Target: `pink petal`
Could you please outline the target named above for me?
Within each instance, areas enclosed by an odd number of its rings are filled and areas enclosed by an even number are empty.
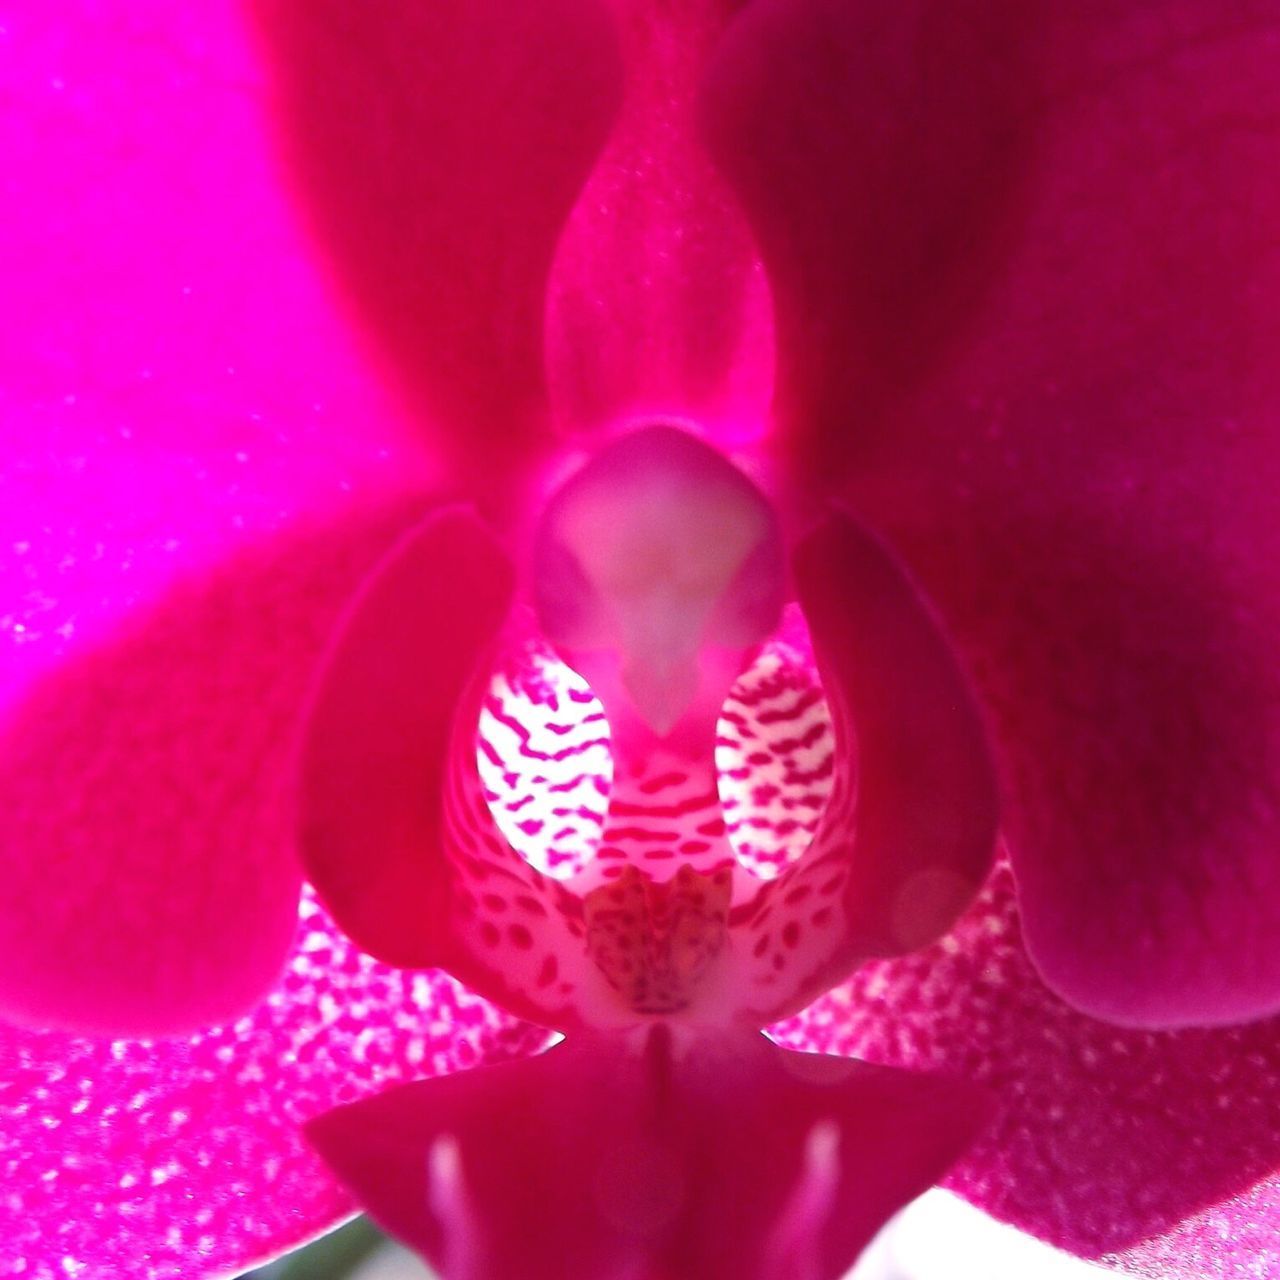
[[[237,6],[205,6],[197,21],[165,4],[133,6],[126,18],[70,2],[19,7],[6,21],[10,106],[1,120],[7,185],[0,264],[7,285],[0,374],[6,389],[0,572],[3,673],[4,905],[0,912],[0,1005],[10,1017],[81,1027],[169,1031],[237,1012],[274,979],[293,928],[298,879],[287,840],[281,784],[309,668],[343,597],[403,519],[404,495],[429,481],[431,462],[414,450],[327,301],[307,245],[282,198],[265,136],[260,59]]]
[[[555,259],[548,302],[549,370],[558,423],[569,433],[611,425],[617,418],[693,416],[720,439],[740,441],[760,433],[771,388],[772,338],[766,285],[745,221],[697,138],[694,109],[700,74],[729,14],[723,0],[687,0],[678,6],[615,3],[627,80],[619,122],[568,222]]]
[[[835,784],[818,830],[804,857],[767,886],[734,924],[745,968],[743,999],[760,1023],[802,1006],[836,983],[867,956],[900,954],[924,946],[949,928],[980,887],[992,863],[997,814],[995,782],[984,730],[969,689],[947,641],[903,570],[876,540],[846,515],[832,515],[797,547],[794,564],[799,594],[836,726]]]
[[[259,552],[232,559],[218,572],[191,578],[136,617],[119,639],[83,649],[33,686],[11,713],[0,741],[0,803],[7,818],[0,856],[6,892],[0,902],[0,1007],[7,1017],[37,1025],[126,1034],[170,1033],[222,1020],[248,1009],[276,979],[294,932],[300,879],[289,833],[287,798],[282,792],[309,673],[344,596],[395,524],[387,515],[362,525],[348,518],[329,532],[278,538]]]
[[[668,1028],[654,1027],[643,1052],[620,1041],[571,1040],[532,1060],[462,1074],[389,1092],[320,1117],[307,1134],[377,1219],[448,1274],[483,1280],[603,1280],[622,1275],[673,1280],[837,1280],[887,1217],[936,1178],[979,1129],[987,1108],[980,1092],[957,1082],[890,1072],[846,1060],[785,1054],[755,1035],[672,1050]]]
[[[351,1212],[352,1201],[305,1144],[298,1126],[314,1115],[363,1092],[534,1050],[546,1034],[514,1023],[438,974],[402,974],[361,955],[308,896],[297,938],[284,977],[250,1017],[185,1038],[156,1041],[86,1039],[0,1027],[0,1183],[1,1271],[29,1280],[187,1280],[232,1274],[300,1243]]]
[[[1150,1026],[1228,1023],[1280,1007],[1279,864],[1280,682],[1274,658],[1280,601],[1274,359],[1280,279],[1269,231],[1280,205],[1273,116],[1280,88],[1275,23],[1250,5],[1174,0],[1149,7],[1008,6],[979,20],[969,10],[812,2],[750,9],[711,78],[709,116],[719,151],[755,221],[780,313],[782,406],[805,466],[836,475],[866,518],[892,537],[954,633],[993,715],[1009,797],[1009,836],[1031,953],[1053,987],[1081,1008],[1119,1022]]]
[[[998,1119],[951,1174],[950,1185],[987,1210],[1076,1253],[1170,1280],[1242,1280],[1270,1273],[1280,1241],[1280,1027],[1275,1019],[1241,1027],[1164,1032],[1118,1029],[1076,1012],[1047,990],[1022,947],[1009,868],[1002,866],[972,910],[940,944],[912,956],[869,966],[850,984],[775,1031],[786,1044],[832,1053],[856,1053],[886,1064],[965,1075],[986,1085],[998,1100]]]
[[[6,403],[5,479],[12,479],[9,449],[24,448],[36,459],[65,445],[69,463],[93,466],[83,434],[87,429],[121,449],[154,448],[177,475],[194,466],[185,459],[226,450],[204,478],[204,503],[223,508],[231,488],[273,443],[298,472],[281,480],[295,495],[320,475],[332,495],[337,448],[350,460],[357,439],[365,461],[409,436],[357,354],[318,272],[315,250],[300,230],[281,183],[264,100],[268,73],[241,4],[220,0],[191,11],[159,0],[141,0],[122,15],[85,0],[11,4],[5,19],[6,109],[0,119],[0,142],[6,159],[0,261],[6,296],[0,320],[0,386],[26,408],[21,428]],[[263,503],[239,513],[249,527],[297,508]],[[132,501],[150,495],[150,475],[133,478]]]
[[[546,284],[556,240],[612,124],[620,91],[621,72],[610,18],[595,0],[468,0],[423,5],[363,5],[344,0],[303,4],[285,1],[262,8],[262,26],[276,67],[285,144],[310,215],[334,258],[339,278],[418,408],[432,415],[476,483],[492,487],[497,470],[512,474],[520,452],[545,425],[542,339]]]

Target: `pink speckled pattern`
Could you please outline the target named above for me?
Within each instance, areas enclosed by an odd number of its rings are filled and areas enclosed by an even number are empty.
[[[359,954],[308,895],[288,967],[263,1004],[242,1021],[171,1041],[89,1040],[0,1026],[0,1275],[28,1280],[184,1280],[195,1275],[230,1274],[288,1248],[332,1224],[355,1207],[302,1140],[298,1125],[334,1105],[397,1083],[530,1052],[545,1043],[546,1034],[515,1022],[439,974],[393,970]]]
[[[1029,961],[1019,932],[1011,874],[1003,864],[955,930],[938,944],[905,959],[873,965],[774,1032],[782,1043],[852,1054],[895,1065],[956,1072],[990,1086],[999,1100],[1000,1117],[953,1172],[947,1184],[987,1210],[1065,1248],[1146,1274],[1192,1279],[1255,1280],[1272,1275],[1277,1262],[1274,1227],[1280,1196],[1272,1172],[1280,1163],[1280,1029],[1274,1019],[1239,1028],[1158,1032],[1122,1030],[1076,1012],[1047,990]]]

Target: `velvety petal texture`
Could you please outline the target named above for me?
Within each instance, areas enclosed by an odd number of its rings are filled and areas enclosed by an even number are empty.
[[[382,1223],[450,1276],[476,1280],[615,1280],[839,1280],[882,1222],[936,1177],[981,1125],[987,1106],[978,1089],[836,1058],[784,1053],[756,1035],[672,1046],[670,1029],[656,1026],[643,1044],[587,1037],[570,1040],[529,1061],[412,1085],[324,1115],[308,1127],[308,1135]]]
[[[400,973],[361,954],[308,895],[286,971],[251,1017],[181,1038],[152,1041],[77,1037],[0,1026],[0,1236],[0,1273],[30,1280],[187,1280],[200,1275],[228,1276],[294,1247],[351,1213],[356,1206],[303,1140],[299,1126],[317,1113],[390,1085],[533,1052],[545,1043],[545,1033],[517,1023],[440,975]]]
[[[0,241],[6,290],[0,357],[6,390],[2,512],[3,798],[0,1011],[42,1025],[162,1033],[241,1013],[274,982],[294,930],[299,877],[289,841],[283,785],[307,670],[346,595],[405,518],[406,494],[429,483],[433,470],[350,347],[278,186],[259,96],[264,70],[238,11],[212,6],[196,22],[165,6],[141,6],[114,20],[92,5],[20,6],[5,23],[16,108],[3,113],[7,192]],[[291,332],[287,352],[276,350],[279,325]]]
[[[946,620],[991,712],[1006,791],[1008,836],[1030,951],[1049,983],[1076,1005],[1115,1022],[1149,1026],[1231,1023],[1278,1007],[1280,692],[1274,657],[1280,614],[1276,360],[1280,263],[1271,234],[1280,200],[1275,113],[1280,83],[1275,9],[1251,2],[1019,5],[764,3],[746,10],[710,75],[707,129],[759,235],[779,311],[780,405],[804,475],[833,482],[901,553]]]
[[[696,100],[705,66],[736,6],[733,0],[690,0],[678,5],[611,0],[625,71],[623,102],[617,125],[567,223],[557,251],[548,293],[548,365],[557,427],[570,438],[631,418],[667,415],[695,418],[718,439],[735,442],[756,438],[767,421],[773,369],[772,330],[766,281],[744,216],[696,134]]]
[[[456,0],[444,4],[355,6],[344,1],[274,0],[258,9],[275,70],[282,132],[293,175],[345,289],[419,411],[440,428],[436,435],[478,494],[494,488],[499,471],[517,477],[529,445],[547,425],[543,355],[543,318],[548,273],[560,230],[610,131],[620,94],[621,70],[611,18],[598,0]]]

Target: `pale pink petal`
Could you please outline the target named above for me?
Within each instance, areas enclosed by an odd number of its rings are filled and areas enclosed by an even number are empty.
[[[868,966],[848,985],[774,1031],[784,1043],[826,1052],[855,1053],[887,1064],[959,1074],[988,1086],[998,1101],[998,1118],[951,1175],[949,1184],[985,1209],[1076,1253],[1172,1280],[1247,1280],[1270,1272],[1280,1226],[1280,1027],[1274,1019],[1244,1027],[1171,1031],[1123,1030],[1073,1011],[1042,984],[1021,943],[1010,871],[1002,865],[972,910],[942,942],[913,956]]]
[[[419,411],[434,418],[441,438],[478,490],[493,488],[500,473],[518,479],[522,453],[546,426],[542,319],[552,255],[563,224],[609,133],[617,107],[622,72],[611,18],[598,0],[450,0],[446,3],[373,5],[343,0],[275,0],[257,9],[275,68],[282,134],[293,176],[348,295]]]
[[[644,1044],[573,1038],[537,1058],[393,1090],[317,1118],[307,1134],[375,1217],[447,1274],[482,1280],[614,1280],[838,1280],[884,1220],[938,1176],[980,1129],[988,1109],[980,1091],[952,1080],[897,1073],[842,1059],[784,1053],[749,1034],[672,1048],[668,1028],[658,1027]]]
[[[251,1017],[186,1038],[154,1041],[86,1039],[0,1027],[0,1238],[0,1272],[29,1280],[185,1280],[232,1274],[300,1243],[353,1211],[352,1201],[306,1146],[298,1126],[331,1106],[388,1085],[532,1051],[545,1042],[545,1034],[519,1025],[438,974],[403,974],[363,957],[309,897],[285,975]]]
[[[780,313],[782,409],[803,473],[834,482],[896,546],[945,617],[992,713],[1008,796],[1008,833],[1031,952],[1052,986],[1081,1008],[1121,1023],[1150,1026],[1229,1023],[1280,1007],[1280,827],[1280,681],[1274,656],[1280,621],[1280,453],[1276,440],[1279,261],[1271,233],[1280,205],[1275,116],[1280,90],[1280,31],[1268,6],[1179,0],[1133,6],[766,3],[744,16],[712,76],[708,114],[719,151],[757,225]]]

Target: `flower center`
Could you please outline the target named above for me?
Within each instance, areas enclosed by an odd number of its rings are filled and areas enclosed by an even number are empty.
[[[696,759],[713,747],[715,718],[750,649],[775,630],[784,598],[784,561],[777,523],[768,501],[753,483],[719,453],[678,428],[654,425],[628,434],[607,446],[551,497],[535,538],[534,597],[541,629],[567,662],[585,677],[603,702],[622,759],[644,757],[657,740]]]
[[[724,946],[732,880],[728,867],[707,875],[684,864],[674,878],[663,882],[634,866],[626,866],[618,878],[587,893],[584,900],[587,951],[611,988],[638,1014],[672,1015],[689,1008],[697,988]]]
[[[783,553],[775,515],[764,494],[723,456],[682,430],[652,425],[622,437],[601,451],[551,498],[534,541],[534,598],[541,629],[567,663],[582,674],[601,701],[608,719],[614,756],[613,784],[596,858],[569,882],[582,901],[587,954],[610,988],[637,1014],[671,1014],[689,1008],[725,945],[728,914],[739,869],[726,833],[716,774],[716,724],[728,693],[756,646],[778,626],[784,595]]]

